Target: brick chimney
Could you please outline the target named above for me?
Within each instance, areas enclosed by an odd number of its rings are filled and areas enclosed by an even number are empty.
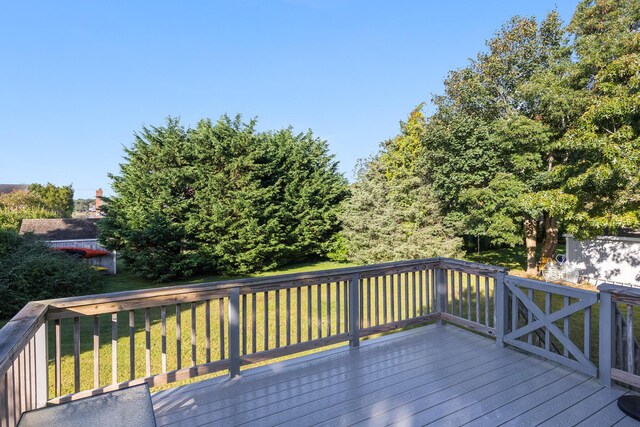
[[[96,190],[96,200],[95,204],[96,208],[96,216],[100,216],[101,214],[100,209],[101,211],[102,202],[103,190],[100,188]]]

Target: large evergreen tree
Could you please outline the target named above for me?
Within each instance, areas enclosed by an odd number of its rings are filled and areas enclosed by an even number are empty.
[[[234,120],[224,116],[218,121],[203,120],[193,129],[184,129],[176,119],[169,119],[165,127],[144,128],[136,137],[118,176],[112,176],[116,197],[110,198],[102,225],[102,239],[108,247],[118,249],[129,266],[140,275],[155,279],[166,279],[208,269],[226,274],[245,273],[274,268],[283,264],[323,256],[329,249],[328,245],[338,228],[336,213],[337,206],[346,195],[346,181],[337,171],[337,164],[329,154],[326,143],[314,137],[312,133],[296,134],[290,129],[271,132],[256,132],[255,121],[243,125],[239,116]]]
[[[461,240],[452,236],[452,231],[443,224],[439,203],[416,164],[423,152],[422,139],[426,128],[421,105],[410,114],[406,123],[401,123],[401,131],[398,136],[384,143],[381,152],[374,158],[362,163],[358,173],[357,181],[351,188],[352,197],[345,202],[341,218],[343,222],[343,236],[347,251],[347,258],[356,262],[369,263],[440,256],[456,256],[460,254]]]

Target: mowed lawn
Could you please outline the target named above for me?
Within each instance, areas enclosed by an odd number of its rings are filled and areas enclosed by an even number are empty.
[[[317,305],[319,287],[322,317],[320,321],[321,335],[326,336],[329,332],[327,318],[327,290],[332,301],[330,313],[332,319],[331,334],[337,334],[336,314],[336,293],[343,290],[335,284],[312,288],[312,319],[307,318],[306,309],[309,296],[306,289],[291,292],[290,306],[294,313],[299,299],[302,309],[300,323],[302,341],[306,341],[311,329],[311,339],[318,338]],[[276,328],[280,331],[279,346],[286,346],[286,324],[285,291],[281,291],[279,299],[280,306],[279,327],[276,321],[276,292],[268,292],[268,317],[267,340],[265,344],[265,307],[263,293],[256,297],[256,324],[255,347],[257,351],[276,348]],[[82,318],[80,322],[81,332],[81,367],[80,390],[94,388],[93,318]],[[227,357],[228,347],[226,304],[222,305],[224,324],[219,323],[219,308],[217,300],[212,300],[210,307],[211,336],[210,357],[212,361]],[[129,312],[118,314],[117,369],[117,382],[130,380],[130,347]],[[67,319],[62,322],[62,395],[73,392],[74,385],[73,342],[73,320]],[[112,332],[111,315],[100,315],[100,386],[112,384]],[[520,270],[524,265],[524,248],[485,251],[479,255],[467,256],[468,260],[497,265],[504,265],[514,270]],[[180,351],[181,367],[189,367],[192,363],[192,304],[181,304],[181,328]],[[144,377],[146,373],[145,346],[145,313],[143,309],[134,311],[135,327],[135,366],[134,377]],[[160,308],[152,308],[151,313],[151,374],[160,373],[162,369]],[[158,287],[158,285],[135,277],[126,271],[115,276],[108,277],[102,291],[107,292]],[[166,312],[167,357],[166,362],[167,372],[177,368],[176,305],[169,305]],[[202,363],[206,361],[205,338],[205,303],[196,303],[195,308],[196,363]],[[339,268],[352,265],[328,262],[320,262],[298,265],[249,277],[264,276]],[[584,337],[584,315],[580,313],[572,316],[570,320],[570,334],[573,341],[582,349]],[[597,358],[598,306],[591,309],[591,353],[593,361]],[[251,353],[254,345],[254,338],[250,331],[253,307],[252,297],[247,297],[247,333],[246,341],[247,353]],[[49,348],[50,360],[50,396],[54,396],[54,335],[51,327]],[[230,279],[230,277],[208,276],[165,285],[209,282]],[[290,343],[297,343],[297,320],[290,318]],[[564,299],[555,295],[552,299],[552,312],[563,308]],[[480,312],[484,314],[484,282],[481,283],[479,300]],[[535,301],[539,307],[544,308],[544,295],[536,292]],[[463,307],[467,307],[466,289],[462,289]],[[344,332],[346,318],[341,312],[341,332]],[[493,304],[493,289],[491,288],[488,300]],[[555,323],[561,330],[565,327],[561,320]],[[197,381],[201,377],[169,385]],[[471,307],[475,305],[476,296],[472,295]],[[221,334],[225,336],[225,344],[221,346]],[[552,338],[562,353],[562,347]],[[204,377],[227,374],[223,372]],[[241,354],[244,345],[241,340]],[[466,308],[462,315],[466,318]],[[458,288],[456,275],[456,293]],[[463,283],[466,287],[466,277]],[[381,312],[385,309],[379,306]]]
[[[138,278],[124,271],[118,275],[106,277],[100,293],[107,293],[127,290],[144,289],[181,284],[203,283],[231,279],[223,276],[205,276],[161,285]],[[82,390],[94,388],[93,317],[81,317],[80,322],[80,384]],[[228,316],[226,302],[221,317],[217,300],[210,300],[210,361],[226,358],[228,350],[227,322]],[[62,319],[61,324],[61,361],[62,395],[74,392],[74,352],[73,319]],[[110,314],[99,315],[100,345],[100,386],[112,384],[112,319]],[[117,382],[130,380],[130,341],[129,312],[118,313],[117,368]],[[146,358],[145,309],[134,310],[135,377],[144,377],[146,373]],[[181,335],[181,367],[190,367],[192,356],[192,305],[188,303],[180,305]],[[151,308],[151,374],[161,373],[162,363],[161,338],[161,316],[160,307]],[[176,369],[178,356],[177,348],[176,305],[167,305],[166,312],[167,372]],[[195,304],[196,362],[203,363],[206,359],[205,328],[205,302]],[[279,270],[248,276],[255,277],[305,272],[347,267],[353,264],[318,262],[294,265]],[[255,345],[258,351],[265,348],[264,335],[264,295],[258,294],[256,300],[256,327]],[[276,318],[276,292],[268,292],[268,348],[275,348]],[[55,396],[55,343],[54,324],[50,321],[49,344],[49,374],[50,396]],[[281,311],[279,328],[281,332],[280,345],[284,347],[286,340],[285,328],[286,324],[284,294],[284,290],[280,294]],[[304,314],[301,319],[302,339],[306,340],[309,320]],[[326,284],[321,289],[321,312],[326,314]],[[308,297],[305,289],[299,297],[305,315]],[[315,317],[317,308],[317,290],[315,286],[311,294]],[[296,342],[297,322],[291,322],[291,341]],[[247,308],[249,323],[253,310],[252,299],[248,297]],[[252,336],[248,333],[246,346],[249,354],[254,344]],[[291,306],[296,308],[298,295],[291,291]],[[337,289],[335,283],[331,289],[331,299],[335,301]],[[315,321],[312,326],[312,338],[318,337]],[[327,322],[322,322],[322,335],[327,336]],[[336,315],[335,302],[331,312],[334,319]],[[337,328],[335,320],[331,330],[336,334]],[[224,321],[224,325],[219,323],[220,316]],[[221,334],[225,336],[221,347]]]

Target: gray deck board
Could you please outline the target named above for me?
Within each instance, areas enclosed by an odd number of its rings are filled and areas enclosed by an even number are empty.
[[[242,387],[237,387],[233,390],[222,389],[218,399],[212,397],[210,390],[205,390],[205,398],[209,399],[208,403],[198,406],[198,412],[216,411],[215,415],[204,414],[190,421],[197,423],[202,420],[219,421],[234,416],[234,425],[253,419],[263,413],[268,414],[276,412],[279,407],[289,408],[293,404],[288,401],[293,399],[295,405],[300,405],[308,399],[314,401],[326,394],[333,395],[334,387],[342,385],[345,390],[355,381],[357,388],[377,379],[397,378],[404,370],[415,374],[415,370],[427,370],[440,359],[434,355],[428,355],[418,361],[413,354],[429,347],[442,346],[447,365],[455,364],[449,356],[459,355],[460,360],[473,359],[475,351],[491,345],[490,341],[477,336],[471,337],[467,340],[461,340],[450,337],[428,334],[421,337],[426,339],[407,346],[387,348],[381,354],[359,352],[345,359],[350,363],[338,364],[332,363],[327,366],[324,361],[319,361],[322,369],[306,369],[291,380],[285,382],[273,383],[267,382],[267,386],[253,378]],[[159,421],[166,423],[185,420],[186,414],[173,413]],[[242,411],[237,405],[252,401],[249,409]],[[195,399],[201,394],[191,394],[190,398]],[[445,345],[454,343],[459,344],[454,348]],[[454,372],[458,369],[454,366],[450,369]],[[193,406],[188,406],[187,410],[192,410]],[[269,379],[275,379],[272,374]]]
[[[558,380],[546,386],[542,387],[523,396],[517,397],[501,406],[489,411],[479,411],[475,413],[476,417],[468,423],[470,425],[492,427],[504,423],[517,417],[533,408],[542,405],[556,395],[561,394],[578,386],[589,379],[583,375],[575,372],[563,377],[558,376]]]
[[[516,392],[523,392],[514,386],[526,384],[535,387],[536,384],[545,384],[553,380],[556,374],[548,369],[547,363],[538,363],[532,366],[527,366],[529,360],[525,360],[517,371],[509,373],[505,376],[501,375],[501,370],[494,372],[488,383],[471,390],[466,384],[461,384],[457,387],[450,388],[437,395],[437,400],[433,398],[434,405],[424,409],[425,402],[420,399],[410,402],[395,409],[363,421],[359,425],[379,425],[398,424],[410,426],[418,426],[433,423],[446,416],[458,412],[458,418],[463,417],[468,407],[479,401],[492,402],[494,397],[507,388]],[[460,425],[455,422],[447,425]]]
[[[160,392],[152,396],[158,426],[238,425],[251,426],[287,425],[298,427],[313,425],[493,425],[504,423],[511,425],[574,425],[581,422],[585,425],[629,425],[630,419],[616,409],[615,399],[627,390],[603,388],[592,378],[532,355],[506,348],[498,348],[494,341],[451,325],[441,326],[431,325],[362,342],[360,349],[344,347],[243,371],[241,377],[230,381],[223,378],[215,378]]]
[[[408,388],[403,383],[395,387],[381,390],[378,394],[364,395],[359,395],[332,408],[332,412],[337,412],[337,416],[331,418],[327,416],[327,412],[316,408],[314,412],[296,420],[292,424],[299,422],[305,425],[319,423],[326,425],[347,425],[392,408],[393,402],[403,402],[414,399],[417,394],[424,398],[427,394],[434,394],[454,385],[463,384],[467,386],[484,383],[486,374],[496,369],[502,369],[509,370],[518,369],[523,365],[518,363],[525,359],[525,356],[515,357],[511,355],[491,355],[489,362],[482,356],[478,356],[473,365],[458,369],[454,375],[438,377],[438,373],[434,373],[435,380],[423,377],[417,378],[418,387]]]
[[[615,401],[626,392],[625,390],[608,388],[604,387],[593,394],[587,399],[580,401],[561,413],[551,418],[541,425],[544,426],[572,426],[582,421],[598,411],[602,407],[606,406]]]
[[[490,359],[484,355],[463,361],[452,355],[441,361],[441,369],[435,365],[431,371],[425,370],[419,374],[410,376],[401,381],[379,381],[369,389],[360,391],[356,390],[343,396],[332,396],[322,401],[318,401],[301,411],[297,411],[289,421],[291,425],[306,425],[320,423],[326,420],[331,413],[348,414],[355,409],[367,408],[372,405],[378,405],[392,401],[404,400],[416,395],[436,392],[464,380],[458,376],[461,370],[467,370],[460,366],[464,363],[470,367],[474,364],[481,364],[485,369],[489,369],[514,363],[522,359],[517,357],[506,360],[509,356],[502,356],[495,355]],[[310,413],[305,417],[300,419],[300,413]],[[477,369],[476,375],[481,375],[483,370]],[[361,419],[361,415],[356,415],[355,421]],[[289,425],[286,421],[282,419],[282,425]],[[341,419],[340,423],[347,423]]]
[[[594,414],[582,421],[576,426],[587,427],[605,425],[619,425],[617,423],[625,418],[625,414],[619,410],[616,400]],[[631,420],[636,425],[637,425],[637,421]]]

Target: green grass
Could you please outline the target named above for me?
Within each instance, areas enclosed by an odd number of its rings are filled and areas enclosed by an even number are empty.
[[[507,267],[512,271],[517,271],[524,272],[526,269],[526,249],[522,246],[518,246],[511,248],[503,248],[484,251],[480,252],[480,254],[473,252],[468,253],[464,258],[469,261],[479,262],[480,263]],[[556,252],[559,254],[565,254],[565,245],[559,245]]]
[[[224,280],[233,278],[224,276],[204,276],[160,285],[136,277],[121,268],[119,275],[106,277],[100,292],[112,292]],[[80,318],[81,338],[81,390],[93,388],[93,327],[92,318]],[[523,269],[525,260],[524,248],[508,248],[467,255],[466,259],[487,264],[503,265],[514,270]],[[65,319],[62,323],[62,371],[63,385],[62,394],[73,392],[73,319]],[[111,332],[111,315],[100,315],[100,385],[111,384]],[[118,313],[118,338],[117,342],[118,374],[117,382],[129,380],[129,339],[128,312]],[[134,314],[135,320],[135,377],[145,376],[145,347],[144,310],[136,310]],[[160,308],[152,308],[151,313],[151,373],[161,372]],[[182,326],[181,351],[182,367],[191,366],[191,304],[181,304],[181,322]],[[176,369],[178,354],[176,350],[176,305],[168,305],[167,310],[167,371]],[[254,277],[322,270],[350,266],[346,264],[327,262],[318,262],[293,265],[279,270],[248,276]],[[299,297],[302,307],[301,332],[303,341],[307,340],[308,324],[312,325],[312,339],[317,338],[317,323],[306,316],[308,296],[305,287],[301,293],[291,291],[291,307],[294,312]],[[204,333],[205,303],[196,303],[196,331],[197,364],[205,361],[205,340]],[[220,356],[220,330],[217,301],[211,301],[211,360],[218,360]],[[265,318],[264,297],[261,293],[256,300],[256,351],[264,350],[264,324]],[[274,348],[276,324],[275,305],[276,292],[270,292],[268,296],[268,324],[269,348]],[[580,346],[583,338],[583,321],[577,318],[582,315],[574,315],[572,319],[571,338]],[[592,311],[592,356],[597,356],[597,306]],[[284,291],[281,291],[280,308],[283,314],[280,318],[281,345],[284,345],[286,325]],[[53,331],[51,327],[50,334],[50,393],[54,396]],[[320,299],[321,313],[327,312],[326,285],[322,285]],[[484,282],[482,282],[480,298],[480,322],[484,324]],[[296,343],[297,322],[291,317],[291,342]],[[553,312],[563,307],[562,298],[555,296],[552,300]],[[462,296],[463,304],[462,317],[467,318],[468,306],[465,289]],[[328,332],[327,318],[321,319],[322,336],[326,336]],[[313,317],[316,313],[317,294],[314,289],[311,296],[313,304]],[[248,320],[251,321],[252,297],[247,297]],[[227,333],[226,303],[223,308],[223,331]],[[337,287],[329,287],[332,302],[336,300]],[[247,349],[250,354],[254,337],[247,336]],[[475,296],[471,296],[472,320],[475,314]],[[540,293],[536,298],[538,307],[545,307]],[[331,316],[335,319],[336,308],[334,303],[331,308]],[[492,306],[493,298],[491,293],[488,300]],[[336,333],[335,320],[331,332]],[[185,382],[197,381],[210,375]],[[404,304],[404,292],[400,296]],[[562,329],[562,325],[559,321],[556,325]],[[455,281],[460,277],[456,274]]]
[[[126,270],[126,267],[118,262],[118,274],[105,276],[103,283],[98,292],[99,293],[107,293],[131,290],[145,289],[177,285],[192,284],[221,281],[237,278],[258,277],[323,270],[337,268],[352,266],[356,264],[330,262],[332,261],[320,261],[316,262],[309,262],[289,265],[277,270],[242,276],[202,275],[196,277],[164,283],[158,283],[143,279]]]
[[[205,276],[163,284],[146,281],[120,269],[119,275],[106,277],[100,292],[107,293],[127,290],[144,289],[181,284],[203,283],[231,279],[226,276]],[[80,344],[80,381],[82,390],[93,388],[93,317],[80,317]],[[73,360],[73,319],[62,319],[61,324],[61,353],[62,395],[73,392],[74,365]],[[110,384],[112,377],[112,348],[111,343],[112,331],[111,314],[99,315],[100,341],[100,385]],[[120,312],[118,316],[117,358],[118,362],[118,382],[130,380],[129,342],[129,312]],[[135,377],[144,377],[146,368],[145,353],[145,310],[135,310]],[[151,309],[151,373],[161,373],[161,318],[159,306]],[[181,367],[191,367],[191,304],[181,304]],[[176,341],[176,305],[168,305],[166,313],[167,345],[167,371],[176,369],[178,356]],[[292,265],[276,271],[272,271],[244,277],[257,277],[322,270],[350,266],[351,264],[328,262],[315,262]],[[197,362],[202,363],[206,360],[205,347],[205,302],[195,305]],[[211,361],[220,359],[220,340],[219,308],[216,300],[212,300],[210,305],[211,325]],[[259,351],[264,348],[264,297],[261,293],[256,299],[256,346]],[[268,295],[268,322],[269,348],[275,348],[276,318],[274,313],[276,293],[271,291]],[[55,376],[54,356],[55,346],[53,327],[51,323],[49,337],[49,359],[50,395],[54,396]],[[280,297],[282,314],[280,318],[281,345],[284,345],[286,320],[284,314],[285,306],[283,290]],[[322,313],[326,313],[326,285],[322,285],[321,295]],[[305,289],[300,295],[303,315],[306,311],[308,296]],[[301,320],[304,341],[309,321],[304,315]],[[291,292],[291,308],[295,309],[298,296],[297,292]],[[224,303],[224,316],[223,333],[227,334],[227,311]],[[252,310],[252,300],[249,296],[247,300],[248,317],[250,321]],[[296,323],[292,321],[291,330],[293,343],[297,334]],[[315,314],[317,297],[315,289],[311,295]],[[326,337],[328,326],[325,319],[322,323],[322,334]],[[247,347],[249,354],[253,345],[252,336],[248,336]],[[336,301],[336,285],[331,288],[332,301]],[[312,339],[317,337],[317,328],[314,322]],[[332,307],[332,315],[335,319],[336,308]],[[226,340],[224,352],[228,352]],[[334,323],[332,330],[337,330]]]

